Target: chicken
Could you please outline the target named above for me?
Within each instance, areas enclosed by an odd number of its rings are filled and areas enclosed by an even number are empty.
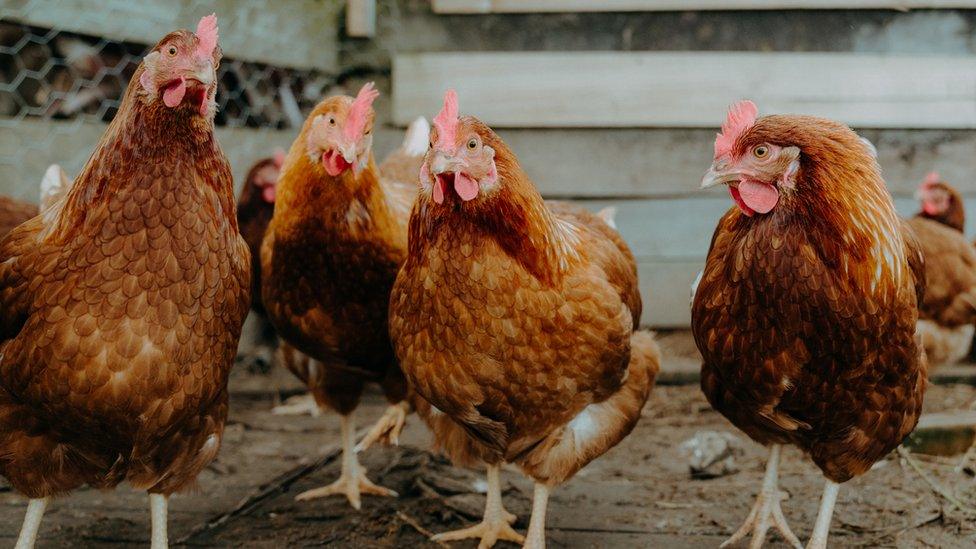
[[[971,323],[964,323],[957,317],[950,326],[936,320],[954,298],[958,298],[956,311],[965,315],[976,305],[973,274],[974,258],[972,251],[961,239],[934,228],[929,222],[913,221],[914,229],[918,233],[926,260],[927,286],[925,304],[922,308],[918,328],[929,360],[932,364],[955,363],[966,357],[971,361],[976,361],[976,327]],[[962,233],[965,227],[965,208],[961,195],[936,172],[930,172],[915,194],[920,203],[920,210],[915,217],[931,220]]]
[[[487,464],[489,489],[483,522],[473,527],[436,536],[440,541],[479,537],[484,548],[498,540],[523,540],[508,524],[514,519],[502,506],[497,476],[501,462],[515,463],[536,482],[532,515],[525,546],[544,547],[546,507],[550,490],[622,440],[634,428],[660,365],[657,347],[649,332],[636,332],[641,311],[635,260],[622,238],[599,217],[575,205],[544,202],[512,152],[490,128],[472,116],[458,117],[457,95],[451,89],[435,122],[434,142],[421,169],[421,190],[410,219],[408,257],[396,280],[390,300],[390,330],[403,371],[416,393],[417,407],[434,432],[435,444],[459,465]]]
[[[260,268],[259,254],[264,235],[273,213],[276,193],[277,180],[284,161],[284,151],[278,148],[272,156],[258,160],[248,171],[237,202],[237,217],[241,233],[248,246],[252,258],[251,287],[251,304],[252,312],[245,321],[237,357],[251,366],[251,370],[266,374],[273,361],[273,353],[277,344],[274,330],[266,317],[261,299]]]
[[[965,226],[965,212],[962,198],[955,188],[946,182],[935,172],[930,172],[915,194],[920,203],[921,208],[916,217],[926,218],[940,223],[963,233]]]
[[[972,343],[976,318],[976,250],[959,231],[931,218],[917,216],[907,221],[917,236],[921,251],[925,259],[925,296],[919,307],[918,331],[930,363],[934,365],[957,362],[967,356]]]
[[[0,237],[5,235],[19,225],[32,218],[38,214],[38,208],[36,205],[13,198],[8,196],[0,195]]]
[[[362,88],[355,99],[343,96],[327,98],[314,108],[287,155],[279,182],[275,211],[262,246],[262,294],[265,308],[281,339],[313,360],[284,360],[308,387],[318,405],[336,410],[342,417],[343,462],[340,478],[331,485],[299,494],[300,501],[335,494],[345,495],[354,508],[360,508],[360,493],[391,496],[396,494],[369,481],[355,456],[353,414],[366,383],[379,383],[391,405],[359,445],[363,449],[375,441],[396,442],[410,408],[406,383],[394,355],[388,332],[389,293],[398,270],[406,255],[406,223],[417,185],[381,180],[371,152],[374,114],[371,105],[378,93],[370,83]]]
[[[692,306],[692,330],[703,359],[700,385],[710,404],[752,439],[771,448],[762,489],[746,522],[724,545],[734,544],[752,531],[754,548],[762,544],[767,528],[774,524],[794,547],[801,545],[782,516],[777,480],[781,445],[792,444],[806,452],[827,478],[820,510],[808,547],[824,549],[839,485],[864,472],[898,445],[916,427],[926,384],[926,363],[914,336],[924,278],[923,260],[914,237],[897,215],[873,154],[851,129],[837,122],[806,116],[781,115],[758,118],[755,104],[745,100],[733,106],[715,142],[715,156],[701,186],[727,185],[735,206],[719,220]]]
[[[248,171],[237,202],[237,217],[241,234],[247,244],[253,258],[259,257],[260,249],[265,233],[274,211],[278,178],[284,163],[284,151],[279,149],[271,156],[257,161]],[[252,267],[252,295],[251,306],[254,311],[264,315],[264,308],[261,300],[260,271],[260,261],[254,261]]]
[[[48,499],[86,485],[104,490],[125,481],[149,492],[153,548],[166,547],[167,496],[193,485],[196,475],[217,456],[227,413],[227,381],[249,299],[249,253],[237,229],[230,167],[213,134],[217,68],[220,59],[215,15],[202,18],[195,33],[183,30],[169,33],[146,55],[127,88],[118,112],[68,193],[40,215],[19,226],[0,241],[0,472],[14,489],[30,498],[17,547],[32,547]]]

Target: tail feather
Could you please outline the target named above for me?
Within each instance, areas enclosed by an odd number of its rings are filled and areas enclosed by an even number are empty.
[[[592,460],[602,455],[621,441],[630,433],[641,416],[641,412],[649,396],[660,368],[660,351],[651,331],[637,331],[631,337],[631,355],[626,378],[620,389],[605,401],[589,405],[561,429],[556,430],[523,456],[518,462],[524,471],[538,481],[553,484],[564,482]]]
[[[617,207],[609,206],[598,211],[596,215],[602,219],[606,224],[615,230],[617,230],[617,226],[615,222],[615,218],[617,211]]]
[[[430,133],[431,127],[427,120],[421,116],[414,120],[409,126],[406,132],[401,148],[405,154],[412,156],[421,156],[425,154],[429,145]]]
[[[64,171],[58,164],[52,164],[47,169],[40,183],[40,210],[45,211],[62,196],[67,193],[71,183]]]

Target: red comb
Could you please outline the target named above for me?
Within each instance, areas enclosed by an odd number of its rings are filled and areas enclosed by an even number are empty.
[[[942,179],[939,173],[935,171],[932,171],[927,174],[922,184],[922,185],[927,187],[941,182]]]
[[[433,120],[434,124],[438,131],[438,139],[437,148],[449,152],[455,150],[456,146],[455,142],[458,128],[458,116],[459,112],[457,95],[454,89],[448,89],[445,94],[443,107],[439,114]]]
[[[352,140],[358,140],[362,135],[366,126],[368,114],[373,102],[380,93],[374,89],[374,82],[369,82],[362,87],[350,107],[347,117],[343,132],[346,138]]]
[[[758,112],[756,105],[752,101],[742,100],[730,106],[726,119],[722,126],[722,131],[716,137],[714,145],[714,155],[715,159],[729,154],[738,138],[755,124]]]
[[[280,170],[283,166],[286,157],[285,152],[282,148],[276,148],[273,153],[272,159],[275,166]]]
[[[195,33],[199,41],[196,52],[198,56],[205,57],[211,57],[218,41],[218,35],[217,18],[214,12],[211,15],[203,17],[199,22]]]

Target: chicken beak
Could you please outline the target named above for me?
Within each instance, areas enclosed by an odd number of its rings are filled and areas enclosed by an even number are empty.
[[[433,158],[430,164],[430,172],[435,176],[439,174],[456,172],[459,167],[459,162],[453,157],[441,151],[435,151]]]
[[[204,88],[209,88],[215,80],[215,70],[212,61],[208,59],[204,61],[196,63],[195,69],[187,75],[187,78],[195,80],[201,83]]]
[[[724,163],[720,164],[716,162],[711,166],[702,179],[700,189],[707,189],[722,184],[727,184],[739,181],[741,179],[741,175],[738,171],[729,169]]]
[[[356,148],[355,144],[346,143],[342,143],[338,145],[337,149],[344,159],[347,162],[351,165],[356,165],[357,161]]]

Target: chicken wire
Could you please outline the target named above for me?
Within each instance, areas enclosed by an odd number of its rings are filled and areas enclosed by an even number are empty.
[[[84,166],[104,128],[115,114],[129,80],[152,44],[134,43],[25,24],[3,17],[0,26],[0,192],[32,201],[37,201],[37,185],[47,164],[59,163],[71,177]],[[225,57],[218,70],[219,87],[216,99],[218,106],[215,123],[218,128],[245,128],[257,130],[284,130],[300,127],[306,115],[335,81],[321,71],[279,67]],[[228,156],[267,156],[271,151],[271,145],[260,151],[234,151],[235,143],[221,142]],[[153,43],[172,29],[165,29],[150,39]],[[25,158],[38,165],[24,170]],[[263,140],[250,139],[251,147]],[[34,180],[17,181],[25,176]],[[91,137],[80,142],[78,136]],[[76,146],[65,147],[66,141]]]

